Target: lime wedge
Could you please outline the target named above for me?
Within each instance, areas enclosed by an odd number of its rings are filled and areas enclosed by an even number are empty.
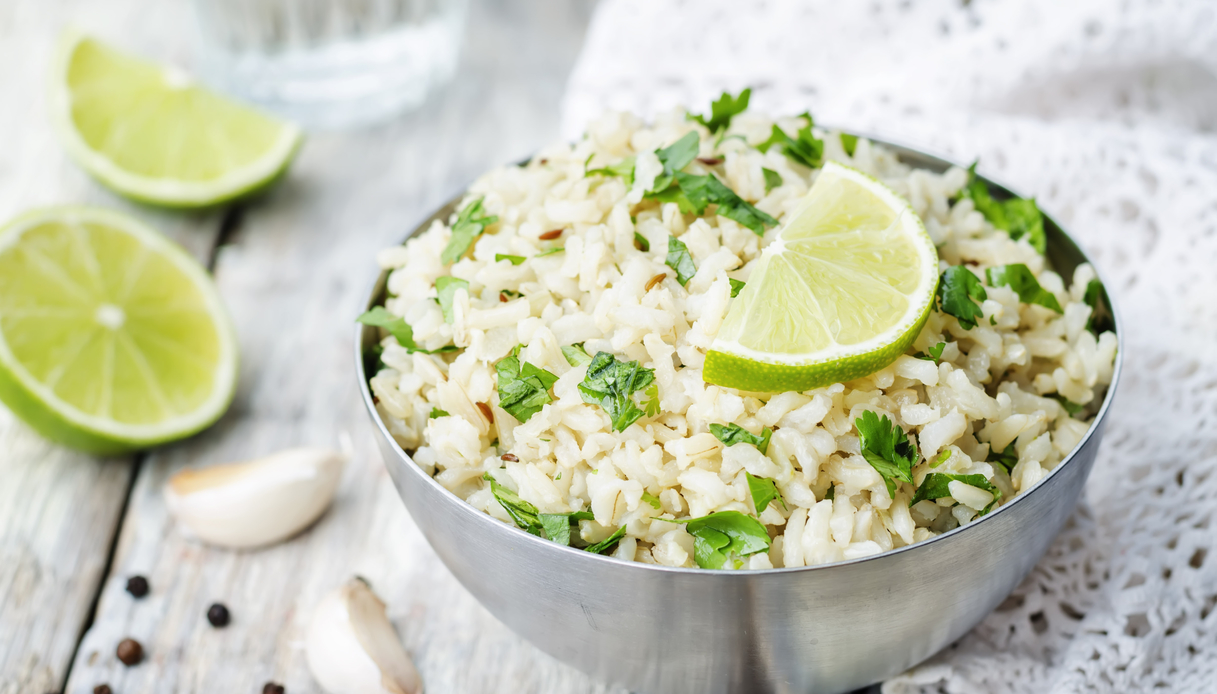
[[[175,207],[207,207],[261,189],[285,171],[302,139],[298,126],[277,120],[201,88],[185,73],[120,53],[94,39],[70,32],[63,38],[53,80],[51,106],[55,123],[70,154],[81,166],[113,191],[144,202]]]
[[[226,409],[234,395],[238,354],[232,328],[207,272],[186,253],[157,232],[126,216],[100,209],[64,207],[33,211],[0,228],[0,401],[50,440],[91,452],[116,454],[182,438],[211,425]]]
[[[748,391],[763,392],[799,391],[861,377],[887,366],[910,347],[929,315],[938,278],[936,250],[922,223],[906,201],[878,181],[854,169],[830,162],[780,231],[776,240],[765,248],[744,289],[732,305],[708,353],[702,375],[707,382]]]

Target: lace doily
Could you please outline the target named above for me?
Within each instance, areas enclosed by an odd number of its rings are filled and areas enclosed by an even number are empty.
[[[945,692],[1217,692],[1217,330],[1217,39],[1217,4],[1203,0],[1071,0],[874,0],[867,2],[768,0],[602,0],[564,102],[563,134],[576,138],[590,118],[609,108],[648,114],[685,103],[702,110],[723,90],[753,86],[753,106],[776,114],[811,110],[821,122],[874,133],[967,162],[979,156],[983,170],[1033,196],[1078,239],[1095,261],[1124,320],[1124,376],[1084,503],[1038,567],[1007,601],[972,632],[926,663],[884,684],[886,694]]]

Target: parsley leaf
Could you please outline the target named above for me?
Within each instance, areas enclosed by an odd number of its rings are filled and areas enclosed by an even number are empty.
[[[935,461],[930,464],[931,469],[937,468],[947,462],[952,457],[952,452],[948,449],[941,452]]]
[[[638,232],[636,230],[634,233],[635,244],[641,252],[649,252],[650,248],[650,244],[649,240]]]
[[[848,156],[853,157],[855,152],[858,139],[858,136],[842,132],[839,135],[841,144],[845,152]]]
[[[648,417],[654,417],[658,415],[660,411],[660,398],[658,390],[658,384],[653,382],[643,391],[646,398],[643,403],[644,414]]]
[[[622,432],[646,413],[637,407],[631,397],[633,393],[647,388],[654,381],[654,370],[640,367],[638,361],[620,362],[611,353],[598,352],[588,366],[585,378],[578,387],[584,403],[599,405],[611,418],[613,431]]]
[[[957,318],[960,326],[966,330],[976,327],[976,319],[984,316],[979,303],[987,299],[987,293],[979,279],[967,268],[961,265],[957,265],[947,268],[942,275],[936,291],[940,310]]]
[[[656,151],[656,155],[664,167],[663,171],[655,180],[651,189],[651,193],[659,193],[670,187],[675,179],[675,174],[689,165],[698,154],[700,143],[698,132],[690,132],[668,147]]]
[[[420,347],[414,342],[412,327],[401,317],[395,316],[383,307],[378,306],[366,312],[357,318],[358,323],[386,329],[408,353],[419,352],[429,354],[451,352],[459,349],[451,344],[434,350],[427,350]]]
[[[754,477],[751,473],[745,472],[750,492],[757,514],[762,513],[768,506],[770,502],[776,499],[783,509],[787,509],[776,482],[771,479]]]
[[[550,372],[518,359],[518,346],[511,355],[501,360],[495,365],[499,398],[499,407],[521,422],[526,422],[535,414],[541,410],[543,405],[552,401],[548,391],[557,380],[557,376]]]
[[[742,291],[746,284],[745,282],[729,278],[729,281],[731,289],[731,298],[735,298]]]
[[[428,418],[432,419],[440,417],[451,416],[448,412],[438,408],[433,407],[430,412]]]
[[[685,524],[687,530],[694,538],[695,547],[694,558],[700,568],[721,569],[728,560],[768,550],[770,542],[765,526],[755,519],[737,511],[722,511],[695,519],[663,520],[667,522]]]
[[[585,551],[598,554],[605,554],[613,549],[624,536],[626,532],[626,526],[621,526],[611,535],[606,539],[585,548]]]
[[[720,130],[725,130],[734,116],[745,111],[748,107],[751,92],[751,88],[746,88],[734,97],[724,91],[718,100],[711,103],[711,113],[709,118],[699,115],[687,114],[687,118],[697,122],[708,128],[712,135]]]
[[[767,195],[773,188],[783,185],[783,180],[780,174],[773,170],[763,167],[762,172],[765,184],[765,191]]]
[[[929,352],[928,354],[917,352],[913,355],[916,358],[933,362],[938,363],[945,348],[947,342],[940,342],[929,348]]]
[[[561,347],[561,352],[568,363],[573,367],[577,367],[590,364],[592,360],[591,356],[587,354],[581,343],[568,346]]]
[[[483,204],[484,198],[479,198],[465,207],[459,214],[457,221],[452,225],[451,237],[441,256],[442,262],[446,265],[457,261],[466,253],[476,240],[484,231],[486,227],[498,221],[497,216],[484,216]]]
[[[709,204],[717,204],[716,214],[733,220],[757,234],[763,236],[765,227],[778,225],[776,219],[745,201],[730,188],[713,175],[698,176],[677,171],[675,178],[684,199],[676,201],[682,205],[682,211],[691,211],[701,215]],[[686,210],[684,206],[685,201],[690,207]]]
[[[503,254],[496,254],[495,261],[497,262],[505,260],[509,261],[512,265],[517,266],[523,263],[527,259],[523,256]]]
[[[1104,287],[1100,280],[1096,278],[1089,281],[1084,293],[1083,301],[1092,308],[1091,316],[1087,324],[1087,328],[1096,335],[1114,329],[1114,320],[1110,309],[1111,305]]]
[[[543,514],[532,504],[523,500],[518,494],[498,482],[488,472],[483,474],[482,479],[490,482],[492,492],[496,499],[518,526],[530,533],[550,540],[564,546],[570,545],[571,525],[580,520],[593,520],[593,513],[586,511],[582,511],[565,514]]]
[[[660,500],[656,497],[644,491],[641,498],[655,509],[660,510],[662,506]]]
[[[1069,415],[1073,416],[1083,411],[1085,406],[1073,402],[1058,393],[1052,393],[1047,396],[1058,401]]]
[[[793,160],[811,168],[818,168],[822,162],[824,145],[823,141],[815,137],[812,132],[814,121],[809,113],[804,112],[803,116],[808,120],[807,125],[799,129],[795,138],[791,138],[776,123],[772,127],[770,138],[756,147],[763,152],[767,152],[772,146],[778,146],[787,157]]]
[[[975,172],[977,164],[973,163],[968,170],[968,182],[961,192],[959,197],[972,199],[975,207],[995,228],[1006,231],[1012,240],[1019,240],[1025,236],[1032,247],[1042,254],[1046,252],[1046,239],[1042,212],[1038,208],[1034,199],[1013,198],[1005,201],[997,201],[992,198],[986,184],[978,179]]]
[[[452,324],[454,319],[453,314],[453,303],[456,291],[462,288],[468,292],[469,283],[465,280],[449,276],[442,276],[436,279],[436,285],[438,302],[441,307],[445,323]]]
[[[585,177],[589,177],[595,175],[609,177],[619,177],[623,179],[627,188],[632,186],[634,182],[635,162],[635,156],[629,156],[613,164],[600,168],[585,171]]]
[[[949,485],[950,481],[958,481],[992,493],[995,501],[1001,498],[1001,491],[994,486],[982,474],[964,474],[930,473],[925,478],[909,504],[911,506],[923,500],[934,500],[940,498],[950,497]]]
[[[538,519],[545,531],[548,539],[560,545],[569,546],[571,539],[571,530],[578,520],[594,520],[593,513],[586,511],[580,511],[567,514],[539,514]]]
[[[683,287],[696,273],[696,267],[686,245],[674,237],[669,236],[668,253],[664,263],[676,271],[678,281]]]
[[[1018,455],[1014,447],[1013,441],[1002,452],[991,450],[986,459],[986,462],[997,464],[1004,468],[1009,475],[1013,468],[1018,462]]]
[[[713,435],[726,446],[730,447],[740,443],[752,444],[763,454],[765,454],[773,431],[768,427],[764,428],[760,436],[754,435],[735,423],[724,425],[713,423],[709,427]]]
[[[554,248],[548,249],[539,253],[533,257],[538,258],[558,253],[564,251],[564,247],[558,247]]]
[[[917,450],[901,428],[890,420],[886,415],[880,418],[872,411],[867,410],[854,422],[860,434],[862,455],[883,478],[891,497],[895,498],[896,483],[900,481],[912,483],[912,468],[918,456]]]
[[[986,270],[986,275],[989,286],[994,287],[1006,285],[1010,287],[1016,292],[1023,303],[1039,305],[1050,309],[1058,313],[1064,313],[1055,296],[1047,290],[1042,288],[1029,268],[1024,264],[1012,264],[1003,266],[991,267]]]

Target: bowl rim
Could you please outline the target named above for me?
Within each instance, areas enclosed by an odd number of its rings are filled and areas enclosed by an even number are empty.
[[[615,566],[621,570],[730,577],[758,577],[813,571],[822,571],[890,558],[908,552],[927,551],[933,546],[992,519],[1031,495],[1044,492],[1066,466],[1073,464],[1078,452],[1095,436],[1112,404],[1122,373],[1124,351],[1123,326],[1120,311],[1107,291],[1107,306],[1111,314],[1117,345],[1111,380],[1099,409],[1084,435],[1064,459],[1051,470],[1028,491],[1018,494],[991,513],[928,539],[868,556],[812,566],[730,570],[695,567],[676,567],[625,560],[589,552],[570,546],[563,546],[507,524],[476,508],[441,485],[432,475],[426,474],[392,436],[376,408],[365,367],[365,337],[374,329],[357,323],[355,329],[354,352],[356,371],[365,408],[382,436],[411,474],[417,475],[431,491],[438,492],[445,502],[456,504],[462,513],[489,533],[502,533],[505,541],[515,539],[534,543],[539,551],[559,552],[571,561],[593,561],[604,567]],[[928,169],[927,163],[945,170],[952,167],[966,168],[953,159],[935,151],[871,133],[822,125],[821,129],[855,135],[893,151],[900,160],[911,168]],[[1089,263],[1105,289],[1108,285],[1100,270],[1085,250],[1053,216],[1040,207],[1045,220],[1079,252],[1083,262]],[[402,245],[428,227],[447,208],[460,201],[469,192],[467,186],[415,225],[402,241]],[[390,271],[383,269],[369,285],[364,311],[383,304],[384,284]],[[1010,196],[1025,197],[1008,185],[981,171],[978,165],[976,175],[992,189],[999,190]],[[522,166],[532,161],[530,156],[517,164]]]

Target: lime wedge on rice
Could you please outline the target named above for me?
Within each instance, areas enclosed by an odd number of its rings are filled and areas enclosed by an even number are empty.
[[[230,323],[206,270],[170,240],[133,219],[104,209],[62,207],[31,212],[0,228],[0,401],[48,439],[90,452],[118,453],[179,439],[203,429],[220,417],[233,399],[239,354]]]
[[[882,369],[908,349],[924,325],[932,306],[938,277],[937,252],[922,223],[906,201],[878,181],[854,169],[830,162],[780,231],[776,240],[765,248],[744,289],[734,301],[708,353],[703,376],[710,383],[755,392],[800,391],[861,377]]]
[[[92,38],[69,32],[62,40],[53,80],[51,104],[53,119],[70,154],[83,168],[115,192],[144,202],[175,207],[199,207],[217,204],[263,188],[286,169],[301,141],[300,128],[221,97],[201,87],[183,72],[123,54]]]

